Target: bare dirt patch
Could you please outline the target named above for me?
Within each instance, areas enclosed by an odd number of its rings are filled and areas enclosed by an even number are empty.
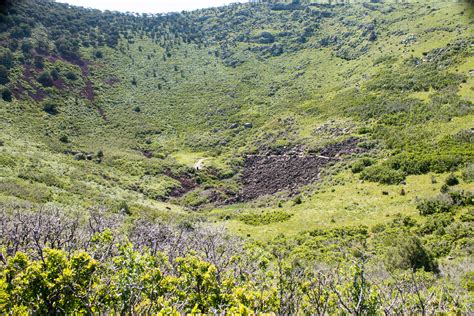
[[[176,187],[176,188],[172,190],[168,196],[170,198],[177,198],[181,197],[187,193],[198,187],[199,185],[194,178],[194,177],[188,174],[184,173],[176,175],[171,172],[172,171],[168,171],[164,174],[176,180],[180,183],[180,187]]]
[[[300,187],[307,185],[319,180],[321,172],[324,168],[333,163],[340,160],[340,156],[360,152],[364,150],[358,147],[358,139],[354,138],[350,138],[342,142],[331,145],[324,148],[317,154],[274,154],[250,155],[246,157],[242,177],[243,188],[239,198],[244,201],[254,199],[260,196],[268,195],[283,191],[287,191],[291,193],[296,193]]]

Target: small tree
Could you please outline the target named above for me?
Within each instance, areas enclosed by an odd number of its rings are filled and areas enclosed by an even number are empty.
[[[412,269],[414,272],[421,268],[428,272],[438,272],[438,265],[430,253],[423,245],[421,240],[415,236],[402,236],[397,239],[394,246],[388,249],[385,262],[388,268],[392,270],[401,269]]]
[[[445,183],[449,186],[454,186],[459,184],[459,181],[457,177],[452,173],[446,178]]]
[[[44,72],[41,73],[37,79],[38,82],[44,86],[42,87],[49,87],[53,86],[53,80],[49,72],[44,71]]]
[[[2,88],[1,95],[3,100],[7,102],[11,102],[12,100],[12,93],[8,88],[4,88],[3,90]]]
[[[13,54],[9,51],[6,52],[0,56],[0,64],[4,66],[8,69],[12,68],[13,66],[13,59],[14,61]]]
[[[57,106],[56,103],[49,101],[43,105],[43,111],[51,115],[55,115],[58,114]]]
[[[69,80],[74,81],[78,79],[76,74],[74,72],[70,71],[68,71],[65,75],[65,77]]]
[[[5,66],[1,65],[0,66],[0,84],[4,85],[8,83],[10,81],[8,77],[8,70]]]
[[[56,69],[52,69],[54,70],[51,70],[50,74],[53,80],[58,80],[60,77],[59,71]]]
[[[65,135],[61,135],[63,136],[60,136],[59,140],[63,143],[68,143],[69,141],[68,137]]]

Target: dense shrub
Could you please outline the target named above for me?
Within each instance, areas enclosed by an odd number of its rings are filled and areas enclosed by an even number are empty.
[[[474,196],[473,192],[469,191],[459,190],[455,190],[457,191],[453,191],[449,192],[449,195],[453,202],[454,207],[455,206],[467,206],[474,205]]]
[[[360,176],[361,179],[373,182],[378,182],[384,184],[398,184],[405,179],[405,174],[401,171],[392,169],[385,165],[375,165],[377,166],[372,166],[365,168],[362,172]]]
[[[13,66],[14,59],[13,55],[9,50],[1,55],[0,56],[0,65],[2,65],[8,69],[12,68]]]
[[[463,163],[464,158],[460,155],[450,154],[451,153],[441,154],[407,153],[402,153],[390,158],[387,163],[391,168],[405,172],[407,174],[424,174],[430,172],[442,173],[445,172],[450,171]]]
[[[449,213],[441,213],[439,214],[435,214],[428,217],[425,223],[419,228],[419,232],[423,235],[434,234],[441,235],[445,233],[445,228],[450,225],[453,221],[453,215]]]
[[[438,213],[442,213],[451,211],[454,207],[459,206],[468,206],[474,204],[474,197],[471,192],[461,191],[452,191],[448,193],[443,193],[436,197],[432,198],[421,199],[417,200],[417,208],[421,215],[429,215]]]
[[[430,272],[438,272],[438,266],[432,255],[429,252],[423,245],[422,241],[417,236],[400,236],[391,248],[389,248],[386,254],[385,261],[387,268],[392,270],[401,269],[410,269],[414,271],[421,269]]]
[[[351,167],[351,171],[354,173],[359,173],[363,171],[366,167],[370,166],[375,162],[371,159],[369,158],[363,158],[353,163]]]
[[[301,195],[297,195],[294,199],[293,197],[293,201],[292,199],[294,205],[298,205],[303,203],[303,201]]]
[[[131,215],[131,211],[129,206],[127,202],[126,201],[122,201],[118,204],[117,209],[117,211],[121,213],[121,214],[130,215]]]
[[[421,199],[417,201],[417,208],[421,215],[428,215],[438,213],[448,212],[452,209],[453,203],[451,197],[447,194],[442,194],[434,198]]]
[[[190,192],[183,196],[182,201],[184,205],[192,207],[196,207],[200,206],[209,202],[208,196],[201,191],[203,190],[194,190]]]
[[[44,67],[44,57],[40,56],[35,56],[34,59],[34,66],[39,69],[43,69]]]

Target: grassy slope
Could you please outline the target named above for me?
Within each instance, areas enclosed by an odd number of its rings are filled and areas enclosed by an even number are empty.
[[[0,115],[7,119],[1,130],[5,145],[0,148],[1,166],[1,202],[20,199],[38,203],[50,202],[85,207],[101,204],[114,208],[122,201],[128,201],[133,212],[149,212],[155,214],[184,213],[181,207],[152,199],[177,183],[159,172],[182,165],[189,168],[200,158],[211,158],[205,163],[227,169],[227,163],[237,154],[250,151],[260,144],[286,144],[303,143],[311,147],[330,141],[330,137],[315,137],[311,131],[329,120],[337,119],[343,125],[364,126],[370,122],[355,121],[343,112],[343,104],[334,106],[336,96],[364,83],[380,71],[382,66],[371,66],[377,58],[388,55],[400,56],[393,66],[401,65],[405,57],[422,57],[423,52],[445,46],[454,40],[472,34],[471,16],[466,4],[436,3],[432,12],[423,4],[399,7],[388,15],[377,11],[368,11],[359,5],[335,8],[336,17],[324,20],[306,48],[269,59],[256,58],[245,49],[255,44],[238,43],[236,51],[248,60],[237,68],[227,67],[211,53],[218,45],[206,48],[191,44],[182,44],[165,62],[162,58],[163,50],[144,37],[129,45],[122,41],[126,54],[104,47],[104,59],[95,61],[91,68],[92,78],[96,94],[94,102],[72,96],[61,98],[61,113],[52,117],[41,111],[41,105],[29,101],[2,103]],[[284,202],[282,207],[295,215],[286,222],[254,227],[232,219],[227,223],[234,231],[260,238],[267,238],[281,232],[290,234],[320,226],[373,224],[385,221],[397,213],[416,215],[414,197],[433,195],[441,184],[431,185],[430,175],[410,176],[407,181],[407,195],[399,196],[400,187],[359,182],[357,175],[345,170],[326,183],[309,186],[302,205],[292,206],[291,202]],[[368,46],[368,52],[357,59],[347,60],[336,57],[332,48],[308,48],[322,37],[343,33],[351,28],[337,20],[340,15],[349,20],[368,23],[374,19],[385,19],[396,22],[380,26],[379,40]],[[431,122],[423,126],[425,136],[435,140],[473,126],[471,116],[463,116],[448,122]],[[205,216],[233,212],[259,212],[277,207],[278,197],[203,212]],[[60,153],[67,148],[91,152],[104,151],[105,157],[101,164],[79,161]],[[470,77],[459,88],[459,96],[473,101],[474,78]],[[465,74],[474,67],[472,55],[451,70]],[[399,44],[407,35],[392,35],[393,30],[417,35],[417,42],[407,47]],[[271,26],[257,24],[252,30],[253,34],[283,27],[277,23]],[[254,129],[228,129],[233,122],[253,122]],[[154,150],[156,158],[146,159],[137,148]],[[414,92],[411,96],[426,101],[430,99],[430,92]],[[456,27],[454,31],[425,32],[436,26]],[[62,144],[57,138],[66,133],[71,144]],[[119,82],[113,85],[104,83],[109,78],[118,78]],[[140,186],[145,194],[129,189],[135,185]],[[92,49],[83,49],[84,56],[92,56]],[[473,184],[462,184],[462,188],[473,189]],[[106,120],[99,113],[99,107],[105,112]],[[131,84],[133,78],[137,78],[137,86]],[[283,17],[287,12],[273,14]],[[382,195],[382,191],[390,192],[388,196]],[[138,106],[141,112],[132,111]]]

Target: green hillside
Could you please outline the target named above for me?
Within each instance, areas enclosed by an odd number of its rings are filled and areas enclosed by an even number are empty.
[[[151,263],[145,238],[154,239],[151,227],[147,238],[134,235],[143,223],[161,223],[173,237],[189,230],[207,236],[209,230],[227,231],[222,238],[235,238],[241,261],[269,260],[249,283],[228,282],[233,299],[221,299],[220,305],[197,299],[182,307],[174,303],[185,298],[179,295],[149,311],[168,313],[231,311],[235,313],[326,314],[320,310],[292,309],[296,302],[282,298],[282,289],[272,286],[280,259],[320,262],[331,267],[353,255],[376,270],[385,262],[386,269],[423,270],[427,311],[465,313],[473,303],[472,249],[474,173],[474,7],[472,2],[366,1],[339,3],[333,1],[259,1],[182,13],[139,15],[79,8],[46,0],[8,0],[1,3],[0,26],[0,207],[4,218],[0,227],[0,253],[30,251],[29,243],[11,241],[13,223],[26,223],[14,217],[21,213],[34,217],[41,210],[56,210],[66,218],[77,218],[77,226],[87,226],[97,209],[108,220],[84,235],[113,233],[115,242],[133,241],[144,266]],[[186,236],[185,247],[175,257],[166,246],[157,250],[169,255],[172,268],[159,268],[168,272],[210,262],[217,270],[231,267],[209,257],[203,246]],[[370,311],[370,302],[346,309],[337,290],[327,296],[336,299],[325,313],[381,314],[382,298],[376,312]],[[0,309],[21,313],[30,309],[40,314],[53,310],[2,298],[2,285],[0,281]],[[150,297],[133,306],[87,309],[86,313],[112,310],[117,313],[144,313]],[[55,244],[45,239],[44,248],[85,250],[97,261],[100,246]],[[420,249],[427,251],[422,262],[406,264],[393,260]],[[428,313],[423,306],[408,300],[394,304],[407,307],[392,313]],[[431,290],[449,292],[436,286],[449,283],[452,297],[429,303]],[[123,247],[104,261],[132,256],[133,250]],[[199,261],[174,263],[175,258],[188,255],[192,249]],[[237,292],[253,293],[244,300]],[[72,307],[66,313],[78,312],[80,308]],[[179,291],[194,293],[190,286]],[[446,277],[449,269],[456,277]],[[215,284],[223,281],[219,273]]]

